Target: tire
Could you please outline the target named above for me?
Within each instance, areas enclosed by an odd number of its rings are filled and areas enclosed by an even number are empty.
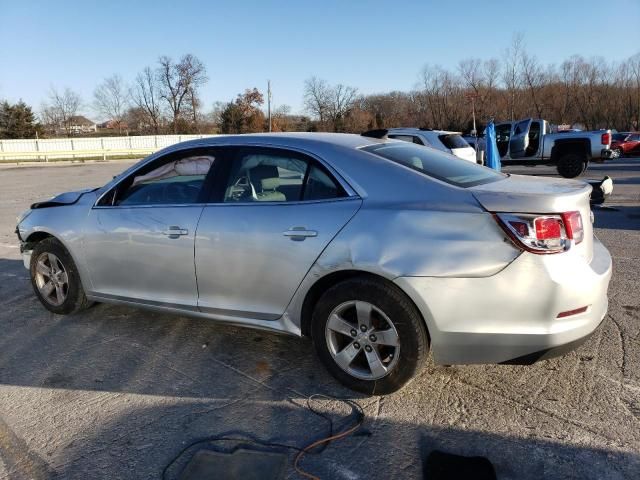
[[[315,307],[312,318],[312,340],[318,356],[330,373],[344,385],[353,390],[371,395],[383,395],[397,391],[417,375],[425,363],[429,349],[429,341],[426,327],[420,313],[406,295],[397,286],[375,279],[360,276],[339,283],[327,290],[320,298]],[[342,360],[342,367],[335,358],[348,351],[347,359],[352,358],[350,364]],[[347,323],[340,323],[341,333],[335,330],[334,314]],[[367,310],[370,329],[360,329]],[[392,345],[395,334],[398,345]]]
[[[46,309],[56,314],[72,314],[87,308],[92,304],[86,298],[77,268],[71,256],[66,249],[57,239],[50,237],[36,244],[32,252],[30,264],[30,274],[32,286],[37,297]]]
[[[623,150],[620,148],[616,148],[615,150],[614,148],[615,156],[614,158],[622,158],[624,154]]]
[[[586,169],[588,163],[584,157],[584,156],[574,153],[569,153],[561,156],[558,161],[557,170],[560,175],[565,178],[575,178],[582,174]]]

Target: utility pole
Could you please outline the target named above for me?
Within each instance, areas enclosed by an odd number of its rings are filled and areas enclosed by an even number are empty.
[[[272,130],[271,108],[271,103],[272,97],[270,80],[268,80],[268,89],[267,93],[268,99],[268,131],[271,132]]]
[[[477,93],[466,93],[465,96],[467,99],[471,101],[472,107],[472,112],[473,126],[472,135],[477,137],[476,123],[475,108],[475,102],[478,95]]]

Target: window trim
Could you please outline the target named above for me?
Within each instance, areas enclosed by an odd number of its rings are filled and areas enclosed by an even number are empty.
[[[261,206],[292,205],[331,202],[349,200],[360,197],[334,170],[314,154],[297,148],[277,145],[253,144],[245,144],[241,145],[232,145],[233,149],[224,159],[224,165],[221,169],[221,174],[214,179],[214,185],[208,200],[204,205],[211,206],[217,205],[228,206]],[[259,202],[253,201],[231,202],[224,202],[224,196],[230,177],[232,163],[248,150],[253,152],[262,151],[276,156],[278,152],[299,157],[307,163],[301,191],[300,199],[292,201],[271,201]],[[303,200],[306,183],[312,165],[317,167],[329,176],[343,192],[343,196],[326,199]]]

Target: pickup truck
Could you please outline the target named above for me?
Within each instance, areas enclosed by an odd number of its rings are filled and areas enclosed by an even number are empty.
[[[607,159],[612,157],[611,143],[612,135],[610,130],[590,131],[577,131],[552,133],[549,124],[546,120],[530,118],[514,122],[502,122],[495,125],[498,150],[501,156],[501,163],[506,166],[511,165],[555,165],[559,174],[566,178],[575,178],[582,174],[590,161]],[[478,147],[483,150],[484,142],[478,142]]]

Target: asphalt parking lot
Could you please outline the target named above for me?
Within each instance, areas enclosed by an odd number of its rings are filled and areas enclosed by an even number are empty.
[[[155,479],[180,450],[194,440],[208,436],[245,436],[301,446],[327,434],[327,420],[306,409],[306,397],[315,393],[355,399],[365,410],[365,424],[355,435],[330,445],[323,453],[304,457],[302,467],[324,479],[421,478],[426,455],[436,449],[462,455],[487,457],[494,465],[499,479],[579,478],[606,479],[640,478],[640,159],[624,159],[590,167],[588,177],[600,179],[607,173],[614,179],[615,189],[606,209],[595,209],[596,233],[614,256],[614,272],[610,288],[610,307],[601,330],[579,349],[563,357],[528,366],[436,366],[430,363],[421,376],[400,392],[384,397],[363,398],[338,385],[314,357],[309,341],[217,324],[210,321],[152,313],[119,306],[98,305],[79,315],[64,317],[48,313],[36,300],[21,261],[14,231],[16,215],[31,203],[58,192],[102,184],[131,163],[121,162],[39,167],[0,166],[0,479]],[[337,429],[347,421],[345,405],[334,401],[318,401],[314,406],[335,420]],[[167,472],[167,478],[176,478],[196,449],[188,449]],[[554,174],[550,168],[510,169],[512,173]],[[227,441],[209,445],[226,452],[242,443]],[[289,463],[287,478],[301,478]]]

